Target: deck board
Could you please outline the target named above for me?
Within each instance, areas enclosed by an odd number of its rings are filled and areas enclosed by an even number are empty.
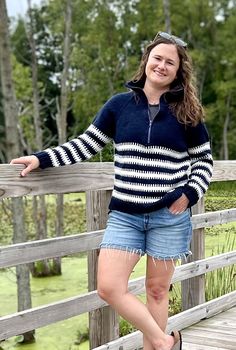
[[[213,317],[202,321],[192,326],[182,330],[183,340],[183,350],[229,350],[236,350],[236,307],[233,308]]]

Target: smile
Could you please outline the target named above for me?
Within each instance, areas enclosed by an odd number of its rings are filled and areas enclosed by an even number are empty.
[[[154,73],[159,76],[164,77],[167,75],[159,71],[155,70],[154,70]]]

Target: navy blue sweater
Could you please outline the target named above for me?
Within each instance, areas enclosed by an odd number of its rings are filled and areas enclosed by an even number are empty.
[[[71,164],[89,159],[98,152],[109,142],[113,140],[115,148],[114,163],[115,171],[114,187],[109,209],[132,213],[142,213],[154,211],[165,206],[169,206],[184,193],[189,198],[189,206],[195,204],[208,188],[212,174],[213,159],[212,159],[208,134],[204,123],[200,123],[196,126],[186,126],[178,121],[169,108],[169,102],[182,98],[182,90],[164,93],[160,99],[159,110],[155,118],[151,121],[147,99],[142,89],[134,83],[126,84],[132,91],[115,95],[109,99],[96,116],[93,122],[84,133],[77,138],[57,147],[40,152],[35,153],[39,160],[41,168],[54,167]]]

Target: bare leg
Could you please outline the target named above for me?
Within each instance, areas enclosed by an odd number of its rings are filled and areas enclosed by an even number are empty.
[[[130,293],[127,288],[129,277],[134,267],[140,258],[138,254],[130,253],[123,251],[111,249],[101,249],[99,257],[98,272],[98,294],[120,314],[124,318],[145,334],[145,336],[153,346],[154,350],[169,350],[173,347],[174,341],[173,337],[166,335],[158,325],[146,306],[135,296]]]
[[[164,333],[167,325],[168,316],[169,294],[169,290],[172,277],[175,269],[174,264],[171,260],[164,261],[155,259],[154,261],[152,257],[148,256],[147,257],[146,286],[147,304],[148,309],[156,322]],[[144,350],[155,350],[152,344],[144,334]]]

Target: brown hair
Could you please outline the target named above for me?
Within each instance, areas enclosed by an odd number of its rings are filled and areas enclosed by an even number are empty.
[[[182,101],[172,102],[170,104],[170,108],[176,116],[179,122],[189,125],[190,124],[195,126],[204,119],[204,111],[202,106],[197,95],[196,83],[193,71],[192,61],[185,48],[165,38],[158,37],[146,47],[144,52],[138,69],[135,75],[133,76],[132,81],[140,81],[144,85],[146,78],[145,68],[151,51],[154,47],[162,43],[175,45],[177,50],[180,61],[180,65],[177,74],[177,78],[172,83],[170,87],[170,91],[180,86],[181,86],[184,92]]]

